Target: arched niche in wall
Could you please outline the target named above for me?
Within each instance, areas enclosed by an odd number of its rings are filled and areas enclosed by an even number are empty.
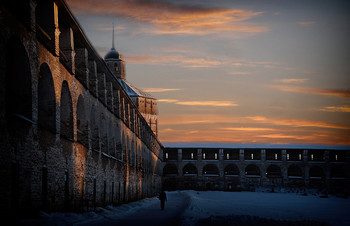
[[[127,154],[127,147],[126,140],[124,132],[122,132],[122,140],[121,147],[122,145],[121,154],[121,160],[125,162],[126,162]]]
[[[178,174],[178,170],[175,164],[168,164],[164,166],[163,171],[163,175],[166,176],[177,176]]]
[[[112,156],[116,157],[115,148],[116,144],[115,146],[115,138],[114,127],[115,127],[112,121],[109,121],[108,124],[108,153]]]
[[[96,107],[94,106],[91,107],[90,116],[90,122],[91,140],[91,144],[92,150],[97,151],[99,151],[100,146],[99,141],[99,129],[97,121],[98,120],[97,116]]]
[[[302,170],[300,166],[294,165],[292,165],[288,167],[288,177],[291,178],[302,178],[303,176]]]
[[[344,167],[340,166],[333,166],[331,167],[331,171],[330,173],[331,179],[346,179],[346,173],[344,169]]]
[[[84,145],[84,146],[88,147],[88,120],[86,112],[85,103],[84,97],[81,95],[79,95],[77,105],[77,141]]]
[[[262,176],[260,174],[260,170],[258,166],[251,164],[252,165],[248,165],[245,169],[245,175],[249,177],[250,176],[260,176],[258,177]]]
[[[324,178],[324,173],[322,167],[318,166],[312,166],[309,170],[309,178],[312,179],[320,179]]]
[[[38,79],[38,122],[39,126],[56,134],[56,100],[54,83],[51,71],[47,63],[41,64]]]
[[[224,170],[224,175],[227,176],[239,176],[240,174],[240,172],[237,166],[233,164],[230,164],[226,166]]]
[[[193,164],[190,163],[186,164],[183,168],[183,174],[186,175],[197,175],[198,173],[197,167]]]
[[[271,165],[266,169],[266,176],[269,178],[279,178],[283,175],[281,175],[281,170],[279,166],[277,165],[273,165],[275,164]]]
[[[108,153],[108,147],[107,149],[108,144],[107,137],[107,131],[106,120],[104,115],[103,112],[100,116],[100,127],[99,125],[100,133],[100,147],[102,152]]]
[[[67,81],[63,81],[62,86],[61,92],[60,111],[60,135],[68,139],[73,140],[73,116],[72,99],[71,95]]]
[[[19,119],[19,123],[27,122],[31,124],[32,122],[32,78],[29,58],[26,50],[21,41],[16,37],[11,37],[7,43],[6,55],[5,74],[6,77],[5,82],[5,92],[6,112],[7,124],[9,129],[16,131],[21,128],[20,124],[17,124]]]
[[[214,164],[208,164],[204,166],[203,169],[203,175],[219,175],[219,171],[217,166]]]

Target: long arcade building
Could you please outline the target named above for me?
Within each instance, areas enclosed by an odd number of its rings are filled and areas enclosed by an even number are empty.
[[[164,188],[170,190],[184,189],[205,190],[224,190],[228,191],[251,190],[255,190],[258,188],[265,188],[277,190],[283,189],[286,190],[303,191],[306,189],[316,189],[316,191],[324,193],[334,193],[349,194],[350,190],[350,150],[331,149],[269,147],[254,148],[248,147],[225,147],[221,148],[217,147],[189,147],[185,146],[173,147],[166,147],[164,151],[163,182]]]
[[[0,4],[0,175],[1,179],[0,192],[0,212],[8,217],[10,212],[18,215],[45,210],[55,211],[68,210],[75,210],[88,206],[99,206],[111,204],[117,204],[155,195],[161,188],[162,159],[163,155],[162,145],[136,106],[118,81],[111,68],[98,54],[87,38],[73,15],[63,0],[2,0]]]

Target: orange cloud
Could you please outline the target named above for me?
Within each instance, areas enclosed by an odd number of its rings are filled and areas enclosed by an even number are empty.
[[[337,129],[346,130],[350,130],[350,127],[346,126],[342,126],[331,124],[326,122],[316,121],[299,120],[291,119],[285,119],[267,118],[259,116],[255,116],[253,117],[246,117],[246,118],[262,123],[272,124],[285,126],[300,127],[311,127],[326,128]]]
[[[309,94],[325,95],[332,96],[336,96],[341,97],[350,98],[350,90],[343,90],[327,89],[323,89],[304,87],[289,86],[271,85],[270,87],[277,89],[281,91],[290,92],[304,93]]]
[[[302,21],[297,23],[302,26],[308,26],[316,23],[313,21]]]
[[[173,103],[177,102],[179,100],[173,99],[159,99],[156,101],[160,102]]]
[[[228,123],[237,123],[244,122],[244,119],[243,119],[236,117],[225,116],[216,114],[198,114],[194,115],[190,114],[177,114],[175,115],[168,115],[164,116],[160,115],[159,125],[170,125],[191,124],[207,124]]]
[[[319,111],[332,112],[350,112],[350,106],[348,105],[344,105],[342,106],[333,106],[325,107],[318,109]]]
[[[260,116],[250,116],[246,117],[246,118],[256,121],[265,121],[268,119],[266,117]]]
[[[97,3],[94,1],[68,0],[68,5],[79,14],[89,14],[104,15],[121,16],[127,18],[131,18],[138,21],[154,25],[155,29],[147,29],[146,32],[150,32],[158,34],[186,34],[197,35],[216,34],[219,32],[229,32],[256,33],[268,31],[267,27],[255,25],[244,21],[263,14],[261,12],[257,12],[239,9],[209,8],[198,6],[181,5],[163,1],[148,1],[136,0],[132,1],[122,0],[117,1],[105,0],[101,0]]]
[[[181,101],[174,99],[160,99],[157,101],[161,102],[172,103],[180,105],[193,106],[204,106],[221,107],[226,107],[237,106],[239,105],[232,101]]]
[[[164,128],[166,129],[159,130],[159,132],[164,133],[168,132],[172,132],[175,130],[171,128]]]
[[[229,72],[229,74],[234,75],[244,75],[251,74],[249,72],[235,71],[231,72]]]
[[[261,116],[243,117],[231,116],[216,114],[177,114],[164,116],[160,115],[159,122],[159,128],[170,128],[174,129],[163,134],[160,131],[159,135],[162,142],[228,142],[251,143],[291,143],[295,142],[302,143],[344,144],[350,145],[350,139],[349,135],[350,126],[340,126],[325,122],[318,122],[303,120],[294,120],[275,118],[270,118]],[[270,125],[261,127],[258,125]],[[190,132],[191,131],[200,131],[198,132]]]
[[[300,131],[292,132],[285,133],[285,132],[269,134],[264,134],[267,132],[262,130],[263,134],[259,133],[259,131],[255,134],[250,131],[228,131],[216,130],[213,128],[205,130],[199,130],[199,133],[194,132],[190,134],[187,129],[174,129],[171,133],[167,133],[163,136],[160,132],[160,137],[163,142],[213,142],[218,143],[218,142],[241,143],[277,143],[284,144],[296,142],[301,143],[313,143],[317,144],[321,143],[326,144],[340,144],[349,145],[350,143],[349,137],[344,134],[337,134],[326,132],[315,132],[311,133],[308,131]],[[189,130],[192,131],[197,131],[195,130]]]
[[[209,106],[222,107],[237,106],[239,105],[231,101],[179,101],[174,104],[182,105],[193,106]]]
[[[301,139],[299,140],[314,138],[314,136],[308,136],[292,135],[275,134],[270,134],[266,135],[258,135],[257,137],[267,138],[276,139],[296,139],[298,140]]]
[[[309,80],[310,79],[280,79],[282,80],[277,80],[283,83],[292,84],[300,84],[305,82]]]
[[[265,68],[275,68],[277,64],[278,63],[273,62],[259,61],[252,61],[245,59],[241,59],[233,58],[235,59],[230,59],[226,60],[228,64],[230,62],[233,66],[238,67],[249,67],[249,68],[261,66]]]
[[[131,56],[127,56],[126,59],[128,63],[139,64],[148,64],[173,65],[190,68],[204,68],[215,67],[219,66],[223,63],[219,61],[202,58],[191,58],[181,55],[178,54],[174,55],[151,55]]]
[[[224,130],[239,131],[250,131],[254,132],[259,131],[274,131],[277,129],[269,128],[261,128],[245,127],[231,127],[227,128],[221,128]]]
[[[174,129],[165,133],[160,132],[160,139],[164,142],[229,142],[252,143],[291,143],[295,142],[302,143],[344,144],[350,145],[350,139],[348,131],[350,130],[350,126],[340,126],[325,122],[318,122],[303,120],[293,120],[274,118],[270,118],[261,116],[243,117],[231,116],[216,114],[177,114],[164,116],[160,115],[159,122],[159,128],[170,128]],[[262,124],[270,125],[261,127]],[[189,133],[189,131],[198,131]]]
[[[182,89],[174,88],[143,88],[142,90],[146,92],[161,92],[176,91],[180,90]]]

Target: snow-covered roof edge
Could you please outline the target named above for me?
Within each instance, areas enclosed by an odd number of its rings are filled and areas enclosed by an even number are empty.
[[[134,97],[132,96],[137,96],[144,97],[152,99],[157,99],[154,97],[150,94],[146,92],[145,92],[138,88],[133,85],[127,81],[122,79],[118,79],[121,84],[126,91],[129,96]]]
[[[238,143],[191,143],[181,142],[177,143],[173,142],[166,142],[162,144],[166,148],[251,148],[282,149],[317,149],[340,150],[350,150],[350,146],[342,145],[334,145],[312,144],[260,144]]]

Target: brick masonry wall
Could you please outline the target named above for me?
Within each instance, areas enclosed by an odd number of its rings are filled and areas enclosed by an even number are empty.
[[[35,214],[38,210],[57,211],[76,211],[88,206],[92,207],[123,203],[155,195],[161,188],[161,174],[162,148],[160,143],[149,135],[150,128],[141,128],[139,133],[115,113],[82,84],[74,76],[60,61],[59,57],[45,47],[41,42],[36,39],[36,32],[25,27],[4,8],[0,5],[0,129],[0,175],[2,179],[0,189],[0,212],[6,216],[13,212],[20,215]],[[31,105],[32,118],[25,118],[8,114],[7,77],[7,45],[13,37],[17,37],[28,55],[31,79],[32,100]],[[47,64],[51,72],[53,81],[56,106],[54,110],[55,118],[55,131],[51,131],[39,125],[38,87],[40,76],[40,68],[42,64]],[[68,139],[61,135],[61,98],[62,86],[63,82],[67,82],[71,99],[73,125],[68,126],[73,129],[73,139]],[[84,145],[77,141],[77,104],[80,94],[84,97],[85,114],[88,121],[88,143]],[[92,127],[89,121],[92,106],[95,106],[99,133],[97,138],[99,150],[92,150],[92,143],[97,141],[92,134]],[[100,127],[100,115],[105,117],[106,125],[104,129]],[[32,28],[35,27],[35,20],[31,18]],[[35,4],[30,4],[31,9],[35,11]],[[103,133],[107,136],[106,140],[101,139]],[[20,102],[10,104],[21,106]],[[108,148],[101,151],[102,145]],[[24,66],[19,63],[18,67]]]

